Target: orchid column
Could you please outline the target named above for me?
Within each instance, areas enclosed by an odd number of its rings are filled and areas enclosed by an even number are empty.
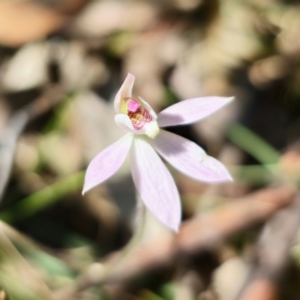
[[[178,170],[187,175],[197,180],[209,183],[231,181],[232,178],[222,163],[206,154],[204,150],[191,141],[162,129],[163,127],[188,124],[196,122],[208,116],[233,100],[233,97],[206,97],[189,99],[168,107],[157,115],[147,102],[140,97],[133,98],[132,93],[135,77],[129,73],[116,96],[114,102],[116,112],[115,123],[127,132],[123,137],[105,149],[96,156],[89,165],[85,177],[83,192],[84,193],[101,183],[115,173],[124,162],[129,151],[130,154],[131,170],[134,182],[138,192],[145,205],[154,215],[159,220],[174,231],[178,231],[181,219],[181,208],[178,190],[170,173],[160,158],[159,154]]]

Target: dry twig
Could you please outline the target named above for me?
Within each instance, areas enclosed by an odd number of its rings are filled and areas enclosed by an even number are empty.
[[[170,264],[180,257],[180,255],[198,253],[206,249],[210,249],[215,247],[226,238],[230,235],[246,228],[269,217],[279,209],[291,203],[295,195],[294,190],[284,186],[280,187],[270,188],[254,193],[244,198],[232,202],[204,216],[190,220],[184,223],[178,235],[164,235],[159,237],[144,244],[139,245],[122,261],[111,269],[109,268],[112,261],[117,258],[120,253],[115,254],[113,258],[110,257],[104,261],[104,264],[95,264],[90,267],[86,274],[82,275],[74,286],[55,295],[55,299],[76,299],[76,295],[81,291],[94,285],[99,285],[109,283],[119,283],[124,284],[139,275],[157,267],[166,266]]]
[[[277,283],[282,276],[289,260],[289,250],[300,224],[300,195],[298,195],[293,203],[286,208],[276,214],[265,226],[257,246],[258,251],[257,256],[256,263],[252,266],[252,270],[249,275],[237,299],[244,300],[256,299],[257,300],[273,300],[278,299]]]

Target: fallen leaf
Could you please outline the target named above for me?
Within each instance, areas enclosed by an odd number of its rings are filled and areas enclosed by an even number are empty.
[[[20,1],[2,0],[0,4],[0,43],[12,47],[16,47],[28,42],[42,38],[53,32],[62,26],[64,18],[53,10],[50,9],[33,1]]]

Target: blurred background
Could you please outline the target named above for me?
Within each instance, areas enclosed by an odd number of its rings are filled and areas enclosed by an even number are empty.
[[[275,299],[298,300],[300,296],[300,199],[297,193],[300,164],[300,2],[295,0],[36,0],[0,0],[0,292],[0,300],[41,300],[45,299],[114,300],[231,300],[244,299],[271,300]],[[85,169],[93,157],[123,134],[114,123],[113,99],[128,72],[137,76],[133,94],[147,100],[157,112],[181,100],[207,95],[234,96],[235,101],[209,118],[190,126],[174,127],[169,130],[194,141],[227,166],[235,180],[227,184],[209,185],[192,180],[170,168],[181,195],[183,210],[183,226],[179,234],[174,236],[148,213],[145,228],[137,240],[122,250],[139,227],[135,212],[136,197],[128,162],[109,180],[85,195],[81,195]]]

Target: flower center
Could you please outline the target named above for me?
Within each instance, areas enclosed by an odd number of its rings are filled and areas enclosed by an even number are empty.
[[[148,110],[144,109],[138,101],[134,99],[131,98],[126,101],[127,107],[127,114],[130,119],[132,123],[134,128],[138,130],[142,128],[145,124],[150,122],[152,121],[152,117],[149,112]]]

